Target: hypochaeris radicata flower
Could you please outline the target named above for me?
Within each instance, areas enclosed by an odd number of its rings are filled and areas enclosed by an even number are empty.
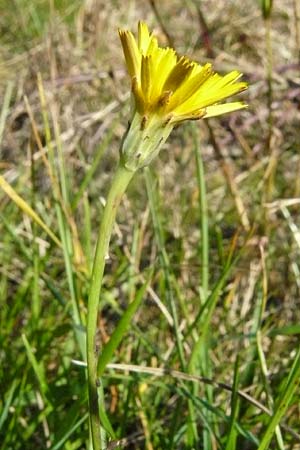
[[[132,91],[134,103],[132,120],[124,139],[121,151],[121,155],[124,165],[131,170],[135,170],[148,164],[157,154],[175,125],[185,120],[207,118],[238,110],[248,106],[243,102],[221,103],[226,99],[231,96],[247,89],[247,83],[240,81],[242,74],[236,70],[222,76],[214,72],[210,63],[202,65],[190,60],[185,56],[178,56],[173,49],[168,47],[164,48],[159,47],[157,40],[149,31],[145,23],[139,21],[138,30],[138,39],[136,40],[131,32],[126,30],[119,30],[120,37],[128,71],[132,82]]]

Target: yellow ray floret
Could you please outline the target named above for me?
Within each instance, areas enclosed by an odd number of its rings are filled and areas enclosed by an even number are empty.
[[[244,102],[224,103],[219,104],[229,97],[247,89],[247,83],[239,81],[241,74],[237,71],[233,71],[224,76],[213,72],[211,64],[200,65],[184,56],[179,57],[173,49],[159,47],[156,39],[149,31],[145,23],[139,21],[137,42],[132,33],[126,30],[119,30],[120,37],[128,71],[132,81],[132,89],[137,112],[148,117],[150,115],[155,114],[164,118],[174,124],[183,120],[210,117],[247,107]]]

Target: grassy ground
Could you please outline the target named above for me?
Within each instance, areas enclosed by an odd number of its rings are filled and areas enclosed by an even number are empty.
[[[118,148],[129,117],[129,86],[117,33],[118,26],[136,29],[138,19],[144,19],[164,43],[200,62],[212,61],[219,72],[239,69],[251,86],[244,96],[250,108],[223,118],[184,125],[175,130],[157,161],[133,180],[119,211],[106,270],[99,325],[99,342],[107,342],[131,301],[142,302],[103,376],[106,413],[105,427],[110,431],[109,449],[120,448],[156,450],[176,449],[233,450],[300,449],[299,370],[300,301],[299,234],[300,161],[299,126],[300,9],[298,0],[276,1],[269,17],[257,1],[171,0],[163,2],[135,1],[0,0],[0,143],[0,168],[2,177],[0,193],[0,321],[0,450],[65,449],[89,449],[87,394],[83,352],[87,299],[95,241],[107,190],[118,158]]]

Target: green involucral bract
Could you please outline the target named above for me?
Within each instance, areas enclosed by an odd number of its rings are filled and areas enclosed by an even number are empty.
[[[129,171],[135,171],[148,165],[157,155],[173,129],[174,125],[169,123],[166,119],[161,117],[157,114],[153,114],[148,117],[135,112],[132,120],[123,140],[120,152],[121,162]]]

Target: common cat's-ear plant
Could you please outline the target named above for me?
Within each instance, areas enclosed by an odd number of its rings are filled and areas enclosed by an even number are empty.
[[[129,125],[121,145],[120,160],[107,199],[100,228],[93,268],[88,305],[87,324],[87,358],[89,393],[89,404],[91,431],[94,450],[101,450],[99,409],[97,390],[97,366],[99,354],[96,343],[96,337],[99,301],[106,256],[118,206],[127,186],[137,170],[148,165],[158,153],[175,126],[185,120],[207,118],[238,110],[247,107],[244,102],[221,103],[229,97],[247,89],[247,83],[239,81],[241,73],[233,71],[223,76],[213,72],[212,65],[208,63],[203,66],[190,60],[185,56],[180,56],[171,48],[161,48],[145,23],[141,22],[138,25],[138,36],[137,41],[131,32],[126,30],[118,30],[132,86],[133,107]]]

